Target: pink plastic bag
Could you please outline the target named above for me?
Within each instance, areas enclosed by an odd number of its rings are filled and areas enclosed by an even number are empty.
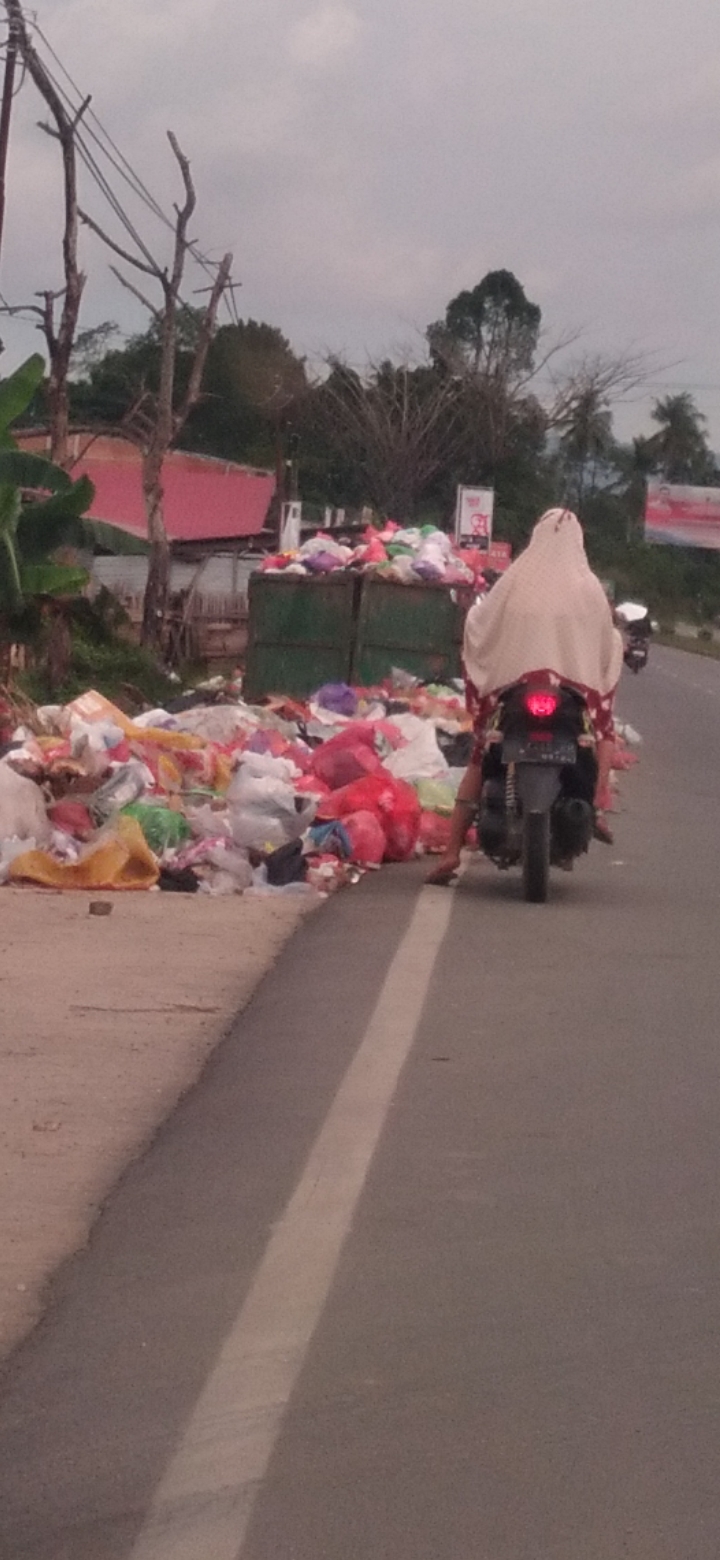
[[[424,811],[421,816],[419,835],[419,842],[426,853],[437,854],[442,854],[449,848],[451,819],[429,811]]]
[[[346,729],[314,751],[310,771],[334,790],[341,788],[366,775],[374,773],[383,767],[375,750],[373,725],[368,722],[352,722]]]
[[[385,855],[386,843],[385,831],[375,812],[359,811],[346,816],[342,821],[351,845],[351,859],[358,864],[366,866],[380,866]]]
[[[386,841],[384,859],[388,861],[403,861],[409,859],[414,851],[420,828],[421,808],[416,792],[408,782],[396,779],[381,767],[378,771],[344,787],[322,801],[318,810],[318,817],[322,819],[340,818],[344,821],[349,815],[361,811],[371,811],[382,825]]]
[[[415,789],[405,780],[394,780],[395,794],[393,805],[384,820],[387,842],[385,860],[400,862],[410,859],[414,853],[420,829],[421,813],[420,805]]]

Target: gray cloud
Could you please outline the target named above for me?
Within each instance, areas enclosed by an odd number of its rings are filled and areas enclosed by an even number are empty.
[[[712,387],[696,391],[720,444],[720,320],[715,297],[720,224],[720,57],[716,0],[552,0],[221,0],[61,0],[40,8],[39,21],[116,140],[168,207],[177,190],[164,130],[172,125],[192,159],[200,198],[196,231],[215,253],[231,244],[243,285],[241,311],[282,325],[298,348],[314,353],[330,344],[357,359],[407,339],[441,313],[449,297],[493,266],[511,267],[540,304],[550,330],[585,325],[589,346],[616,351],[630,342],[658,352],[669,382]],[[59,205],[55,151],[35,128],[39,105],[26,85],[14,125],[3,291],[14,299],[56,279]],[[143,320],[117,291],[101,251],[88,238],[86,323],[111,315],[137,327]],[[641,425],[646,407],[635,404],[619,412],[622,432]],[[165,240],[161,229],[143,215],[143,230],[159,250]],[[10,349],[20,350],[18,332],[4,331]],[[94,212],[102,213],[99,195],[86,194]]]

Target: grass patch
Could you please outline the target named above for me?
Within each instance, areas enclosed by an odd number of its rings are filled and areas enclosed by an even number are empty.
[[[43,666],[39,665],[17,676],[15,680],[20,689],[35,703],[66,703],[93,687],[129,714],[136,713],[145,705],[161,705],[178,695],[180,685],[169,678],[152,655],[140,647],[117,640],[110,643],[98,643],[77,635],[73,639],[72,656],[68,675],[59,689],[51,690]]]
[[[656,643],[692,654],[720,660],[720,643],[713,640],[701,639],[663,631],[653,635],[651,644]]]

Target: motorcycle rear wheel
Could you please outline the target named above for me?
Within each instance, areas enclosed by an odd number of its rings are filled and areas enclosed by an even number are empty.
[[[535,903],[545,903],[548,896],[550,856],[550,818],[547,812],[528,812],[524,819],[523,828],[522,879],[524,901]]]

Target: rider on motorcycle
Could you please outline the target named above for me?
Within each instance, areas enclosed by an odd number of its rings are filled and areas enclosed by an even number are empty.
[[[588,565],[581,525],[572,512],[560,508],[547,511],[535,526],[528,547],[511,566],[480,607],[471,607],[465,625],[464,660],[468,705],[474,716],[476,747],[458,792],[447,849],[426,881],[445,885],[459,868],[460,853],[476,811],[480,795],[485,733],[503,692],[515,684],[541,678],[570,686],[583,695],[596,738],[598,774],[595,796],[595,837],[612,844],[612,835],[602,810],[614,748],[613,699],[622,668],[623,648],[603,587]]]

